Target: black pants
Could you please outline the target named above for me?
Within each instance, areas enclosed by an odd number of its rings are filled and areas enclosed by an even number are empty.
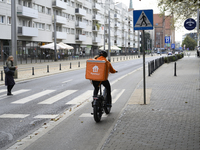
[[[14,85],[7,85],[7,93],[10,94],[11,94],[11,91]]]
[[[111,88],[110,84],[108,80],[104,81],[102,81],[102,85],[106,88],[107,92],[107,98],[108,102],[112,102],[111,99],[112,101],[111,92]],[[94,89],[93,96],[97,96],[98,94],[100,81],[92,81],[92,83],[94,87]]]

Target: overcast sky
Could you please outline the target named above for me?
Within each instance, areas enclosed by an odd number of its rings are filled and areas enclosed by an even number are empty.
[[[160,13],[159,12],[159,8],[157,6],[158,0],[140,0],[142,1],[138,0],[132,0],[133,8],[136,10],[142,10],[149,9],[153,9],[153,13],[156,14]],[[182,34],[185,34],[187,32],[188,34],[188,32],[184,27],[182,28],[178,30],[179,31],[175,30],[175,40],[178,41],[182,41]],[[115,0],[115,2],[120,2],[124,3],[129,9],[129,6],[130,0]],[[184,26],[184,24],[182,25]]]

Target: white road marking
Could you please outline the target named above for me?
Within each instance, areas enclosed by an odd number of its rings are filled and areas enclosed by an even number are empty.
[[[44,119],[47,118],[48,120],[48,118],[52,119],[57,117],[58,115],[59,114],[55,115],[38,115],[33,118],[40,118]]]
[[[0,118],[24,118],[29,116],[29,114],[4,114],[0,116]]]
[[[119,98],[123,93],[125,90],[126,89],[121,89],[123,90],[119,89],[118,90],[117,89],[113,90],[113,91],[111,95],[113,95],[112,103],[114,104]],[[119,93],[119,91],[120,91],[120,92]]]
[[[84,113],[79,116],[80,117],[92,117],[94,116],[90,114],[92,113]],[[104,113],[102,116],[103,117],[107,117],[108,115]]]
[[[72,80],[73,79],[69,80],[63,82],[61,83],[66,83],[72,81]]]
[[[50,93],[54,92],[56,90],[47,90],[43,91],[39,93],[26,97],[21,99],[11,103],[15,104],[23,104],[31,101],[38,98]]]
[[[12,92],[13,95],[17,95],[25,92],[30,91],[30,89],[23,89],[16,91]],[[1,95],[0,98],[4,98],[8,96],[6,95]]]
[[[7,90],[6,89],[2,89],[1,91],[0,89],[0,93],[6,92]]]
[[[66,91],[65,91],[54,96],[39,103],[37,104],[52,104],[67,96],[77,91],[78,90],[68,90]]]
[[[92,97],[93,93],[93,90],[90,90],[86,91],[86,92],[82,94],[70,101],[65,104],[80,104],[87,99],[90,99],[88,98]]]

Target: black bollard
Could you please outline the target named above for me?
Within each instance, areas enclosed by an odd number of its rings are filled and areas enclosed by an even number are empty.
[[[174,76],[178,76],[176,74],[176,61],[174,64]]]
[[[71,68],[71,61],[70,63],[70,70]]]
[[[114,63],[114,59],[113,57],[113,61]]]
[[[47,65],[47,73],[49,73],[49,65]]]
[[[80,67],[80,62],[78,62],[78,67]]]
[[[1,81],[3,81],[3,71],[1,71]]]
[[[118,58],[117,56],[117,60],[118,62]]]
[[[34,75],[34,67],[32,67],[32,75]]]
[[[61,70],[61,64],[60,63],[59,67],[60,65],[59,70]]]
[[[148,75],[149,77],[151,73],[150,72],[150,61],[148,64]]]

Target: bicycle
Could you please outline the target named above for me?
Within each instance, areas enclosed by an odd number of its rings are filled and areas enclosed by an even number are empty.
[[[95,97],[93,97],[92,108],[93,106],[93,113],[90,113],[93,115],[94,119],[96,122],[100,122],[102,116],[104,112],[107,114],[109,114],[111,110],[111,106],[112,102],[108,102],[106,98],[107,96],[107,91],[105,87],[102,95],[101,83],[99,88],[100,90],[100,95],[98,95]]]

